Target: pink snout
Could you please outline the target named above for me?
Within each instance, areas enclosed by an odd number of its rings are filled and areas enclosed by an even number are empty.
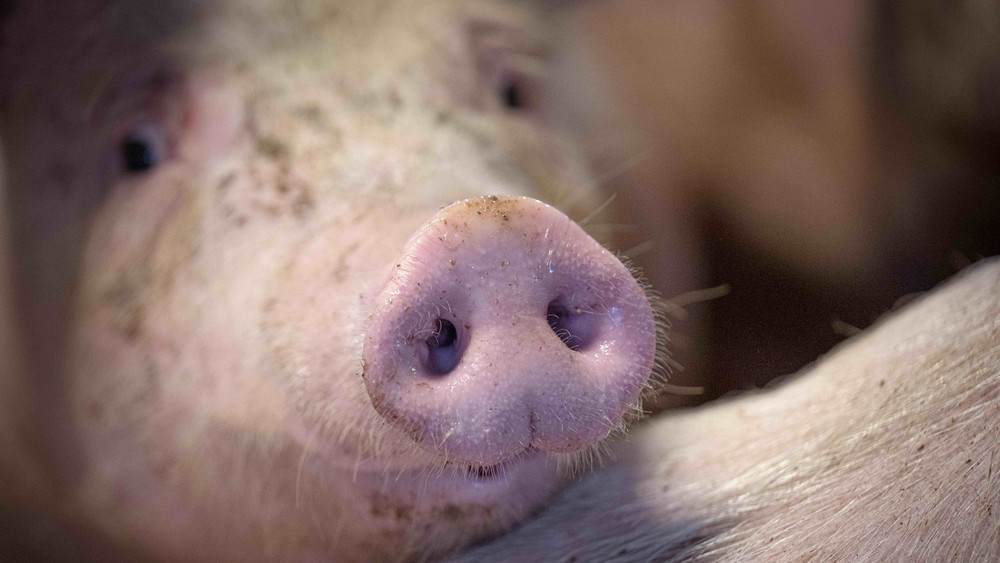
[[[531,449],[553,452],[577,451],[602,439],[621,424],[623,413],[636,402],[652,370],[656,344],[654,315],[643,290],[623,264],[562,213],[534,199],[496,196],[457,202],[438,213],[408,241],[370,319],[364,343],[364,376],[368,393],[377,412],[424,447],[456,461],[493,466]]]

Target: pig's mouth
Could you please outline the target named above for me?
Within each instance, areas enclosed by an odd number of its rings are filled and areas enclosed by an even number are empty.
[[[490,465],[469,465],[465,467],[466,476],[479,482],[483,482],[502,479],[527,462],[538,457],[543,454],[532,448],[506,461]]]
[[[467,474],[471,477],[481,480],[487,480],[497,478],[501,473],[503,467],[499,464],[489,466],[471,467],[467,468]]]
[[[542,455],[539,451],[531,448],[512,458],[496,464],[486,465],[448,462],[445,466],[454,469],[454,473],[461,477],[478,483],[482,483],[506,479],[525,463]]]
[[[382,471],[359,473],[357,483],[380,494],[420,503],[445,502],[460,506],[471,505],[493,505],[505,507],[505,514],[526,513],[549,495],[560,481],[560,475],[550,456],[537,450],[523,452],[515,457],[494,465],[477,465],[464,462],[449,461],[424,467],[413,467],[408,470],[386,472]]]

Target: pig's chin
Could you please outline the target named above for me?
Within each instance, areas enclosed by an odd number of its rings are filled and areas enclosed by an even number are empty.
[[[474,488],[481,488],[488,487],[493,484],[507,482],[516,477],[529,466],[533,467],[551,462],[544,453],[533,449],[529,449],[511,458],[497,464],[487,465],[460,463],[446,463],[442,476],[452,481]]]
[[[367,429],[351,435],[344,441],[311,433],[298,434],[296,439],[302,448],[310,452],[303,455],[303,469],[311,473],[314,479],[336,489],[347,482],[357,497],[352,503],[380,499],[413,509],[414,513],[430,517],[445,507],[494,507],[489,516],[479,515],[477,522],[492,531],[497,531],[537,510],[557,489],[571,471],[579,454],[552,454],[528,446],[497,463],[482,464],[448,458],[421,446],[397,429],[374,417],[357,426]]]
[[[418,504],[421,497],[438,500],[445,499],[452,503],[487,503],[506,506],[508,510],[519,507],[530,510],[556,486],[565,472],[562,467],[568,465],[556,457],[533,448],[527,448],[498,463],[487,465],[446,459],[438,454],[427,451],[411,442],[404,447],[409,453],[389,459],[373,459],[342,468],[351,470],[358,485],[384,493],[411,497],[415,491]]]
[[[478,482],[495,480],[503,477],[509,472],[516,470],[527,461],[539,456],[539,452],[535,451],[526,451],[511,459],[497,464],[489,465],[468,465],[460,466],[459,471],[471,480]]]
[[[543,453],[535,450],[529,450],[501,463],[486,466],[482,465],[446,462],[443,466],[411,471],[408,476],[415,482],[429,486],[439,486],[445,488],[441,492],[446,492],[458,499],[465,499],[471,501],[481,501],[488,496],[501,498],[513,489],[524,487],[531,489],[538,487],[546,488],[546,484],[555,478],[556,474],[554,461]]]
[[[497,465],[485,466],[451,463],[396,473],[379,472],[360,479],[359,484],[378,494],[405,500],[419,510],[430,512],[441,506],[474,507],[494,507],[494,512],[480,524],[502,527],[521,519],[539,508],[557,488],[562,480],[556,462],[544,453],[536,451],[527,451],[517,457]]]

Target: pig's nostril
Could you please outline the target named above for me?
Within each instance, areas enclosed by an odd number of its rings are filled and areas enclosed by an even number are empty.
[[[426,370],[430,373],[436,375],[444,375],[449,373],[459,364],[460,356],[458,334],[455,325],[446,319],[437,319],[434,324],[433,333],[426,341],[427,356],[423,363]]]
[[[586,348],[593,342],[597,335],[600,322],[598,316],[587,310],[577,307],[565,305],[556,299],[547,306],[547,320],[550,327],[569,349],[579,351]]]

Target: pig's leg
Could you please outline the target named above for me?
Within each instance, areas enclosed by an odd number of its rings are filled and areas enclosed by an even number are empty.
[[[781,388],[661,420],[647,427],[619,451],[617,461],[565,491],[546,513],[521,529],[468,555],[468,560],[517,560],[545,554],[547,560],[747,560],[996,560],[1000,555],[1000,274],[1000,261],[979,266],[847,345],[806,374]]]

